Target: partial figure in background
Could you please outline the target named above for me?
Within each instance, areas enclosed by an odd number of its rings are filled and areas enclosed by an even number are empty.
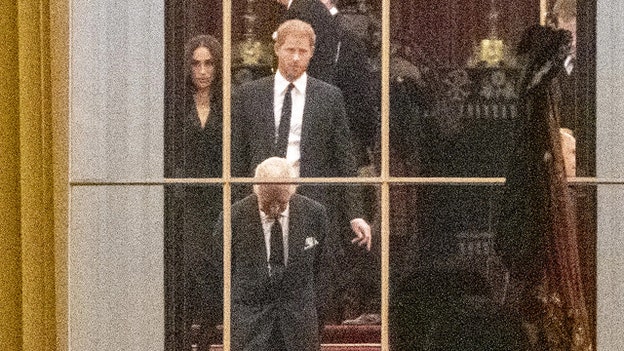
[[[340,89],[343,95],[353,148],[359,176],[375,176],[370,171],[375,167],[372,152],[379,137],[380,113],[376,108],[371,89],[372,71],[369,65],[368,50],[361,33],[359,37],[354,34],[352,24],[337,7],[337,0],[321,0],[332,16],[337,30],[338,38],[334,63],[332,83]],[[359,284],[349,284],[340,297],[343,310],[339,319],[344,319],[342,323],[365,324],[376,324],[380,319],[381,304],[380,299],[381,292],[380,271],[381,265],[379,255],[375,255],[347,246],[346,250],[353,269],[349,274],[352,280]],[[368,218],[372,218],[379,200],[376,196],[376,188],[372,187],[363,187],[363,206]]]
[[[564,60],[564,65],[565,73],[559,75],[556,79],[560,87],[555,98],[559,101],[559,109],[562,144],[566,168],[566,175],[569,177],[576,177],[576,142],[575,131],[579,131],[579,114],[577,94],[578,90],[577,84],[578,74],[575,68],[576,62],[576,45],[577,37],[576,0],[557,0],[554,4],[549,19],[556,28],[562,29],[570,32],[572,38],[570,51]]]
[[[338,40],[336,45],[332,83],[341,89],[345,100],[345,104],[358,168],[369,165],[371,161],[369,155],[374,145],[377,131],[379,127],[380,117],[375,108],[371,91],[371,70],[365,42],[359,37],[352,33],[345,17],[336,6],[337,0],[321,0],[332,16],[336,27]]]
[[[267,77],[241,86],[234,92],[232,100],[232,176],[250,176],[255,166],[265,159],[272,156],[286,157],[294,166],[297,177],[356,177],[357,173],[342,93],[337,87],[307,75],[306,71],[314,49],[315,37],[311,25],[299,20],[289,20],[278,27],[275,51],[278,58],[278,69],[275,76]],[[339,257],[355,244],[371,251],[371,229],[364,217],[360,188],[356,186],[316,185],[301,185],[299,192],[323,204],[328,208],[330,219],[330,230],[340,234]],[[350,275],[355,262],[347,256],[341,263],[341,271],[335,273],[349,282],[342,285],[358,286],[360,282]]]
[[[515,151],[507,175],[497,239],[498,249],[511,273],[511,278],[514,288],[510,289],[510,304],[517,308],[530,341],[537,350],[557,350],[588,351],[592,349],[590,325],[584,293],[579,255],[576,210],[566,178],[564,156],[561,145],[560,126],[560,104],[556,77],[565,73],[564,63],[570,52],[572,40],[571,32],[540,26],[532,26],[525,31],[518,46],[518,52],[523,64],[523,74],[519,90],[520,98],[519,110],[521,117]]]
[[[290,20],[297,19],[305,22],[312,26],[316,37],[315,44],[313,48],[314,54],[309,63],[307,71],[313,77],[332,84],[334,66],[338,41],[338,31],[331,15],[325,6],[318,0],[276,0],[287,8],[281,19],[280,23]]]
[[[329,287],[328,281],[322,275],[332,270],[334,249],[330,248],[337,240],[329,240],[328,219],[325,207],[312,199],[296,194],[296,184],[257,183],[253,186],[254,193],[232,205],[231,218],[231,350],[240,351],[320,351],[319,325],[317,311]],[[262,179],[273,178],[278,182],[297,177],[296,173],[285,158],[271,157],[258,165],[254,177]],[[218,244],[213,254],[214,267],[222,268],[223,246]],[[216,243],[223,243],[223,226],[220,221],[214,233]]]
[[[566,177],[576,177],[576,140],[572,131],[568,128],[560,128],[560,132],[562,148],[564,160],[565,172]]]
[[[556,22],[556,27],[570,32],[572,36],[571,49],[569,54],[564,61],[565,74],[559,74],[558,81],[561,91],[559,95],[562,144],[567,177],[586,176],[592,175],[592,163],[589,159],[595,159],[588,150],[592,148],[594,136],[588,118],[595,118],[591,108],[592,104],[587,97],[587,80],[591,75],[591,65],[589,56],[595,56],[595,49],[585,42],[581,42],[579,56],[577,61],[577,8],[587,8],[587,3],[575,0],[556,0],[552,9]],[[596,255],[597,239],[595,233],[595,219],[591,217],[590,213],[596,213],[596,188],[587,186],[575,186],[570,189],[574,197],[579,230],[581,234],[578,236],[579,252],[585,296],[590,318],[590,325],[594,326],[596,322]],[[588,33],[591,29],[580,27],[584,32],[578,32],[580,40],[588,40]],[[591,336],[595,341],[596,331],[592,326]],[[580,23],[588,23],[585,19]],[[578,154],[577,144],[580,148]],[[581,12],[586,16],[586,12]]]
[[[217,178],[222,176],[222,92],[221,73],[222,51],[220,43],[212,35],[198,35],[186,42],[184,56],[185,78],[187,90],[185,108],[182,125],[183,129],[180,139],[183,147],[182,178]],[[220,185],[192,185],[182,185],[183,201],[182,199],[183,213],[181,220],[185,284],[187,294],[184,305],[187,318],[184,322],[186,331],[191,333],[191,343],[207,348],[210,342],[221,343],[214,338],[218,334],[214,326],[221,323],[222,313],[221,289],[213,290],[205,279],[209,267],[206,254],[214,244],[211,240],[211,235],[222,206],[222,193]]]

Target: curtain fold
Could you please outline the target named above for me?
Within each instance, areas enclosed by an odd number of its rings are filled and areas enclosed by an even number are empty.
[[[17,16],[17,4],[12,0],[1,0],[2,16],[0,24],[0,81],[0,251],[3,257],[0,272],[0,344],[11,350],[21,350],[22,317],[21,312],[21,247],[20,230],[19,145],[19,86],[18,63]]]
[[[0,200],[0,248],[4,262],[0,271],[0,345],[7,350],[47,350],[66,349],[66,334],[57,326],[66,324],[64,314],[57,311],[57,282],[63,282],[63,268],[57,269],[55,256],[63,257],[57,242],[64,243],[67,236],[66,225],[66,212],[57,210],[66,208],[67,196],[66,176],[56,176],[67,174],[67,107],[68,66],[67,43],[67,0],[27,1],[2,0],[2,20],[0,24],[0,60],[1,66],[0,101]],[[54,16],[49,12],[52,7],[55,12]],[[55,143],[55,134],[60,142]],[[51,22],[56,30],[51,30]]]
[[[53,199],[51,98],[49,1],[18,1],[18,46],[19,74],[20,168],[21,250],[22,278],[22,346],[24,350],[54,350],[56,346],[55,307],[54,244],[54,203]]]

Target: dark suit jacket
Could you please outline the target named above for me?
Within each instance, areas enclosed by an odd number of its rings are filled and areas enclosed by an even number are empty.
[[[337,27],[328,9],[318,0],[294,0],[289,8],[284,14],[282,18],[281,23],[291,19],[298,19],[308,23],[312,26],[316,35],[316,41],[314,53],[308,68],[308,73],[312,76],[327,82],[332,82],[333,67],[338,40],[337,35]]]
[[[374,99],[371,89],[372,76],[365,44],[346,27],[344,14],[338,12],[333,18],[338,31],[338,45],[332,83],[341,89],[345,101],[349,126],[355,140],[357,163],[361,167],[369,163],[366,147],[372,149],[380,121],[380,117],[375,108]]]
[[[290,199],[289,208],[288,260],[281,283],[277,289],[272,285],[269,274],[264,236],[256,195],[251,195],[232,205],[231,276],[231,349],[238,351],[256,351],[271,350],[271,328],[276,322],[282,333],[287,350],[308,351],[316,351],[320,349],[317,312],[319,301],[317,295],[324,296],[323,272],[330,269],[332,257],[327,254],[328,219],[324,206],[306,197],[296,194]],[[215,231],[216,250],[213,254],[213,260],[220,268],[222,259],[222,220],[220,220]]]
[[[308,76],[305,105],[303,115],[300,150],[300,177],[356,177],[357,173],[342,94],[339,88]],[[232,152],[231,156],[232,176],[251,177],[257,164],[273,155],[273,150],[275,123],[273,109],[273,91],[274,77],[267,77],[241,86],[234,93],[232,99]],[[332,192],[326,186],[300,186],[298,193],[312,198],[327,206],[333,214],[339,210],[350,219],[363,217],[359,195],[354,189],[346,190],[340,199],[332,199],[336,194],[335,188]]]

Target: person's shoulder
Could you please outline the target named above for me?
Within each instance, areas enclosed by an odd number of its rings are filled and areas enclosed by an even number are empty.
[[[233,89],[233,94],[244,94],[257,92],[259,88],[268,87],[272,87],[274,79],[274,76],[267,76],[261,78],[244,83],[238,86]]]
[[[294,194],[290,201],[294,203],[294,204],[311,209],[315,211],[326,211],[326,207],[324,205],[317,201],[306,196],[298,194]]]
[[[232,206],[232,216],[234,217],[238,215],[248,211],[251,209],[257,209],[258,207],[257,202],[257,198],[255,194],[251,194],[246,197],[233,203]]]
[[[330,83],[328,83],[320,79],[312,77],[313,76],[308,76],[308,84],[309,88],[314,89],[316,89],[324,91],[331,93],[337,93],[341,94],[341,90],[336,86]]]
[[[310,9],[314,7],[317,3],[321,5],[322,6],[324,6],[320,1],[316,0],[293,0],[293,1],[290,5],[288,12],[300,14],[308,14]]]
[[[298,19],[307,22],[315,27],[315,31],[320,31],[322,32],[328,29],[327,25],[333,23],[333,18],[329,11],[321,1],[317,0],[294,0],[287,12],[288,19]],[[324,27],[318,27],[323,23]]]

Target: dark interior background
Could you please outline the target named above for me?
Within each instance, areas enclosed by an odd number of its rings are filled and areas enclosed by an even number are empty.
[[[512,67],[487,68],[467,66],[480,40],[491,35],[494,23],[497,36],[511,48],[515,46],[523,29],[539,22],[539,0],[494,1],[498,12],[498,19],[491,18],[492,0],[403,0],[392,1],[390,9],[391,41],[399,47],[398,56],[419,69],[425,86],[402,80],[391,81],[391,108],[404,112],[391,117],[391,175],[399,176],[502,177],[504,173],[513,135],[513,118],[493,119],[484,118],[469,120],[451,112],[443,119],[421,112],[436,110],[425,103],[431,93],[436,101],[445,102],[458,72],[466,72],[473,83],[465,89],[471,93],[479,92],[484,78],[500,69],[512,83],[516,72]],[[391,264],[391,273],[398,278],[412,269],[411,253],[400,253],[416,236],[431,255],[445,257],[456,253],[460,241],[466,239],[465,233],[491,233],[491,217],[496,215],[498,190],[491,187],[416,187],[392,186],[391,191],[391,253],[397,257]],[[222,39],[223,28],[222,0],[166,0],[165,28],[166,34],[165,121],[165,177],[174,177],[181,150],[179,128],[186,93],[182,63],[184,43],[194,35],[206,33]],[[577,176],[595,176],[595,1],[579,1],[577,23],[577,62],[572,91],[574,116],[569,123],[577,139]],[[186,349],[192,337],[187,331],[185,299],[187,287],[181,272],[190,246],[179,236],[181,204],[170,191],[166,196],[165,214],[166,332],[166,350]],[[588,235],[583,246],[589,263],[583,269],[591,282],[595,280],[595,220],[595,190],[586,186],[577,192],[578,204],[583,214],[579,224]],[[255,31],[256,38],[271,46],[271,33],[275,30],[281,7],[275,0],[254,0],[253,4],[257,19]],[[232,47],[243,38],[248,1],[232,1]],[[369,0],[367,14],[372,26],[380,24],[381,0]],[[595,317],[595,283],[587,289],[591,315]],[[475,94],[467,97],[466,102],[475,105],[492,103]],[[344,0],[338,5],[345,10],[356,10],[358,1]],[[405,138],[404,131],[418,132],[421,139]],[[272,66],[253,71],[257,75],[270,74]],[[468,279],[462,272],[455,272],[458,282]],[[405,112],[402,102],[419,108]],[[514,105],[513,100],[495,103]],[[440,277],[427,275],[426,279],[436,280]]]

